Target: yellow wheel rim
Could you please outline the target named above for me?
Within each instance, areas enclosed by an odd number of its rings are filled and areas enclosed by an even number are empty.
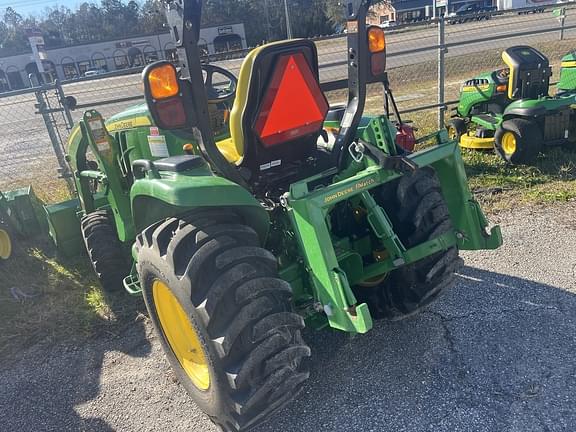
[[[153,298],[163,332],[175,356],[184,370],[195,386],[199,389],[204,391],[208,389],[210,385],[210,375],[207,357],[198,334],[194,328],[187,315],[177,299],[170,290],[166,284],[158,280],[153,283]]]
[[[457,133],[454,127],[452,126],[448,126],[447,129],[448,135],[450,140],[452,140],[456,139],[457,135]]]
[[[0,259],[4,259],[5,260],[7,259],[11,256],[12,252],[12,244],[10,236],[6,230],[0,229]]]
[[[502,148],[505,153],[509,155],[511,155],[515,153],[517,148],[517,142],[516,137],[513,132],[507,131],[502,136]]]

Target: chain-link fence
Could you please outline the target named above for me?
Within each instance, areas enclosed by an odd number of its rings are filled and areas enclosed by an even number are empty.
[[[562,14],[547,8],[543,13],[521,14],[517,12],[486,14],[433,20],[427,22],[397,27],[387,31],[387,67],[391,87],[401,112],[424,134],[441,126],[450,107],[457,101],[462,82],[481,72],[505,67],[500,55],[506,47],[517,45],[531,45],[547,55],[554,70],[554,79],[558,77],[561,56],[573,50],[576,39],[576,5],[568,4]],[[61,91],[54,85],[19,92],[0,95],[0,190],[32,182],[42,195],[50,199],[58,195],[55,191],[64,184],[56,175],[59,165],[53,150],[65,146],[72,123],[76,122],[86,109],[97,108],[106,118],[132,105],[144,102],[140,74],[121,72],[63,83]],[[347,97],[346,34],[316,38],[320,68],[320,79],[327,90],[327,96],[331,104],[344,103]],[[211,57],[209,61],[238,75],[245,52],[237,52],[233,55]],[[383,112],[382,86],[371,85],[368,90],[366,112],[374,114]],[[76,109],[67,113],[61,103],[64,96],[73,96],[78,104]]]
[[[66,184],[59,176],[59,169],[64,160],[55,157],[54,145],[61,145],[62,140],[58,135],[59,130],[54,128],[49,132],[50,126],[55,123],[55,116],[50,110],[59,108],[59,103],[53,100],[50,106],[47,97],[47,90],[33,89],[15,93],[8,96],[0,94],[0,190],[5,190],[33,183],[38,191],[47,199],[56,200],[67,192]],[[41,107],[44,115],[38,114]]]

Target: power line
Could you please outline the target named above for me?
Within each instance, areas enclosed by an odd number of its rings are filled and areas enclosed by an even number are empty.
[[[53,6],[59,2],[59,0],[33,0],[31,1],[13,1],[5,3],[0,3],[0,9],[6,9],[10,7],[18,13],[18,8],[26,7],[31,6],[39,6],[43,4],[47,6]]]
[[[19,2],[11,1],[3,3],[0,2],[0,8],[6,8],[10,7],[13,9],[15,9],[19,7],[27,6],[31,6],[45,4],[51,4],[56,3],[59,1],[57,0],[33,0],[31,1],[21,1]]]

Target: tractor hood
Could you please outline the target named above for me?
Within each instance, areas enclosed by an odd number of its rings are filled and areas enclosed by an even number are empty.
[[[568,54],[563,57],[561,62],[560,77],[557,87],[557,92],[572,92],[576,91],[576,53],[573,52]]]

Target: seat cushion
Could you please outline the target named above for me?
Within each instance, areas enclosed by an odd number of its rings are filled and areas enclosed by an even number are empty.
[[[237,165],[241,162],[242,158],[242,154],[239,153],[239,149],[235,141],[231,138],[226,138],[215,143],[220,152],[226,159],[230,163]]]

